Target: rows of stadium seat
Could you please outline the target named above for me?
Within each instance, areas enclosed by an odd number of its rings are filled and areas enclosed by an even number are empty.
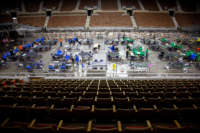
[[[181,98],[196,97],[200,96],[200,94],[199,90],[185,91],[184,89],[180,89],[176,91],[175,91],[172,89],[168,89],[167,91],[163,89],[160,91],[152,89],[148,89],[147,93],[146,91],[145,93],[144,89],[134,89],[136,90],[122,89],[114,88],[110,90],[106,89],[99,89],[98,91],[95,89],[87,89],[89,90],[82,88],[84,89],[78,88],[80,89],[66,89],[68,88],[62,89],[58,89],[60,88],[54,89],[50,89],[46,88],[45,90],[39,89],[41,88],[37,88],[32,91],[28,90],[20,90],[18,91],[14,90],[4,91],[0,91],[0,96],[8,95],[9,96],[20,96],[18,95],[27,96],[50,96],[54,97],[59,96],[74,97],[82,96],[83,97],[96,97],[94,96],[103,97],[111,97],[111,96],[120,98],[129,97],[133,97],[140,98],[144,97],[147,98],[158,97],[163,98],[168,97],[172,98],[173,97]]]
[[[86,15],[71,15],[69,16],[52,16],[49,21],[48,26],[49,27],[76,27],[76,26],[80,27],[84,27],[86,19]],[[62,21],[65,20],[67,21]]]
[[[139,27],[166,27],[171,28],[169,27],[174,27],[174,24],[168,13],[160,13],[156,12],[158,13],[153,12],[155,13],[141,12],[135,12],[134,15],[136,22]]]
[[[127,14],[123,14],[122,12],[108,12],[106,13],[99,13],[92,15],[90,23],[91,28],[92,27],[110,27],[108,26],[113,27],[132,27],[132,24],[130,18]],[[105,19],[102,19],[103,18]]]
[[[1,126],[0,131],[4,132],[8,131],[23,132],[39,132],[43,133],[50,132],[127,132],[156,132],[160,133],[167,132],[199,132],[199,115],[200,111],[199,98],[200,94],[199,89],[199,80],[37,80],[26,82],[25,83],[21,80],[0,80],[3,86],[0,90],[0,118]]]
[[[120,121],[102,122],[96,121],[81,122],[77,123],[60,120],[61,121],[57,121],[50,123],[44,123],[35,119],[30,122],[23,122],[15,121],[8,119],[3,123],[4,127],[0,129],[3,131],[13,131],[19,133],[17,132],[23,133],[21,132],[44,133],[55,133],[56,131],[62,133],[69,133],[67,132],[74,133],[86,132],[99,133],[105,132],[108,133],[114,133],[118,132],[131,133],[154,133],[152,132],[158,133],[162,133],[166,132],[167,133],[172,132],[176,133],[191,132],[191,128],[194,131],[199,131],[190,126],[185,128],[180,127],[177,121],[176,120],[168,122],[162,123],[162,124],[155,122],[151,123],[149,120],[145,121],[140,121],[140,123],[136,122],[128,123],[128,124],[124,122],[124,123]],[[16,126],[12,128],[13,125],[18,125]]]
[[[39,27],[43,27],[45,22],[45,16],[35,16],[23,17],[19,16],[21,17],[18,17],[18,23],[21,24],[31,26]]]
[[[92,120],[96,122],[97,121],[103,122],[105,126],[101,127],[102,131],[106,130],[108,125],[110,125],[105,122],[121,121],[123,123],[128,123],[125,125],[129,125],[134,124],[130,127],[133,131],[138,129],[136,125],[140,124],[142,120],[144,122],[149,119],[152,123],[156,123],[159,125],[166,125],[163,127],[165,130],[169,129],[177,131],[176,127],[171,127],[171,124],[168,123],[178,119],[179,122],[188,124],[199,124],[198,121],[199,108],[185,108],[179,109],[165,108],[159,109],[153,108],[138,108],[134,105],[132,109],[131,108],[123,109],[117,109],[114,105],[109,108],[96,108],[95,105],[89,106],[80,106],[72,105],[68,107],[65,102],[65,106],[59,108],[57,105],[45,106],[41,106],[34,104],[31,106],[19,106],[15,104],[12,106],[0,105],[1,111],[1,119],[5,118],[5,120],[10,119],[16,122],[30,122],[32,119],[40,122],[38,129],[42,130],[43,128],[40,129],[39,126],[42,123],[48,127],[50,123],[54,123],[56,121],[63,120],[71,124],[74,122],[76,126],[80,124],[79,122],[88,121]],[[144,132],[144,127],[140,127],[139,125],[140,129]],[[12,125],[16,128],[17,125]],[[166,124],[170,124],[167,127]],[[79,131],[76,127],[75,129]],[[2,124],[3,129],[5,130]],[[69,126],[66,130],[68,130]],[[135,124],[131,123],[134,122]],[[167,129],[164,128],[168,127]],[[87,125],[87,123],[84,124]]]

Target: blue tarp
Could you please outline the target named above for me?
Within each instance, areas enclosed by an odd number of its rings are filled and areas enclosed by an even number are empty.
[[[19,50],[18,48],[17,48],[12,52],[15,54],[20,51]]]
[[[64,70],[65,68],[66,70],[66,66],[64,64],[60,66],[60,69]]]
[[[71,40],[73,41],[78,41],[78,39],[76,37]]]
[[[2,56],[3,59],[7,59],[7,56],[5,55]]]
[[[26,69],[30,70],[32,68],[30,67],[32,66],[28,65],[27,64]]]
[[[6,55],[9,56],[11,55],[10,52],[6,52]]]
[[[114,52],[114,45],[111,46],[113,47],[109,47],[112,52]]]
[[[28,44],[27,42],[26,47],[31,48],[32,45],[29,43]]]
[[[191,60],[195,60],[197,56],[194,52],[190,57]]]
[[[26,44],[23,44],[22,47],[23,49],[27,47]]]
[[[68,55],[67,56],[66,54],[65,59],[67,62],[70,58],[70,56]]]
[[[42,40],[39,38],[38,38],[34,41],[38,43]]]
[[[56,53],[57,56],[61,56],[63,54],[61,50],[58,50]]]
[[[4,53],[2,57],[3,59],[7,59],[7,57],[11,55],[10,52],[5,52],[7,53]]]
[[[39,40],[42,42],[44,42],[45,38],[46,37],[43,37]]]
[[[54,66],[53,65],[49,65],[48,67],[50,70],[54,69]]]
[[[71,40],[69,38],[68,43],[71,43]]]
[[[76,55],[75,60],[78,64],[79,61],[79,56]]]

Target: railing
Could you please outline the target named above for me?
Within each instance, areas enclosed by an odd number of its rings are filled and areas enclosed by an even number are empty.
[[[87,79],[91,79],[89,78],[96,79],[100,78],[105,79],[200,79],[200,73],[132,73],[131,75],[129,74],[125,76],[124,77],[124,73],[111,74],[109,75],[105,73],[107,72],[97,73],[89,73],[89,76],[86,74],[68,73],[33,73],[23,72],[21,73],[2,73],[0,74],[0,78],[23,78],[36,77],[61,79],[83,79],[81,78]]]

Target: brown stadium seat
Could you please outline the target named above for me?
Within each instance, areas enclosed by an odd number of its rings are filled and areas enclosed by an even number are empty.
[[[30,110],[31,106],[15,106],[17,107],[13,108],[13,112],[14,118],[15,120],[26,121],[31,121]]]
[[[131,107],[132,108],[128,99],[129,98],[116,98],[115,96],[114,101],[114,102],[117,108],[126,108],[124,109],[129,108]]]
[[[36,104],[36,107],[31,107],[30,110],[30,115],[33,119],[36,118],[42,120],[48,119],[49,113],[49,107],[47,106],[37,106]]]
[[[78,92],[71,92],[69,96],[67,96],[73,98],[77,97],[82,96],[83,92],[82,94],[82,91]]]
[[[152,127],[150,122],[148,121],[146,122],[141,120],[139,121],[129,121],[128,123],[122,122],[123,132],[126,133],[152,133]]]
[[[126,98],[127,97],[124,92],[112,92],[112,96],[115,98]]]
[[[8,117],[12,116],[13,114],[13,106],[11,105],[0,105],[0,115],[2,118],[1,117],[2,120],[7,118]]]
[[[199,119],[200,117],[199,116],[200,110],[199,109],[195,109],[192,107],[186,107],[182,108],[179,108],[178,111],[179,112],[181,117],[182,117],[182,119],[190,121],[195,121]]]
[[[159,108],[158,117],[159,118],[163,119],[167,119],[171,120],[177,118],[178,112],[178,111],[173,108],[161,108],[160,110]]]
[[[64,121],[65,122],[61,121],[60,121],[58,126],[59,130],[59,133],[85,133],[87,130],[88,126],[88,122],[83,122],[75,121],[67,122],[67,123]]]
[[[185,133],[185,129],[183,128],[171,127],[159,126],[155,126],[154,129],[155,129],[155,133]]]
[[[102,132],[109,133],[117,133],[118,131],[118,129],[117,124],[116,124],[112,122],[105,122],[107,121],[104,122],[100,121],[102,122],[95,121],[94,123],[93,121],[92,128],[91,132],[94,133],[104,133]]]
[[[153,107],[151,108],[141,108],[137,109],[137,112],[135,114],[135,118],[137,119],[141,119],[146,120],[146,119],[150,120],[156,118],[156,115],[157,113]]]
[[[74,102],[72,101],[70,102],[70,100],[69,98],[68,101],[71,103],[68,103],[68,105],[65,101],[65,99],[59,97],[55,97],[53,98],[48,99],[48,101],[50,105],[54,104],[56,106],[54,107],[61,108],[70,108],[71,104],[72,105],[76,100],[76,98],[74,99],[74,98],[71,100],[75,100]]]
[[[0,103],[6,105],[12,105],[16,103],[16,98],[13,96],[4,96],[0,97]]]
[[[115,117],[116,119],[124,121],[129,120],[134,118],[136,113],[135,114],[135,110],[132,108],[133,109],[129,108],[117,108],[117,110],[115,114]]]
[[[98,91],[98,98],[109,98],[111,96],[110,93],[111,92],[102,92]]]
[[[25,105],[23,106],[29,106],[33,104],[32,102],[32,98],[27,96],[23,96],[25,97],[18,97],[16,98],[18,106],[19,105],[23,105],[21,106]]]
[[[89,119],[87,120],[91,119],[92,115],[92,111],[91,113],[92,107],[88,106],[77,106],[73,108],[72,111],[74,118],[75,118],[80,120],[81,119]]]
[[[68,97],[70,93],[66,91],[65,92],[61,92],[57,93],[57,96],[60,97],[64,97],[64,96]]]
[[[32,91],[20,91],[19,94],[20,95],[23,97],[31,97],[32,95]]]
[[[74,97],[72,98],[64,98],[64,102],[66,105],[66,106],[74,104],[76,104],[78,98]]]
[[[89,98],[81,97],[80,100],[78,100],[76,105],[81,106],[89,106],[94,104],[94,98]]]
[[[160,120],[152,122],[152,126],[155,132],[156,133],[184,133],[186,131],[184,127],[183,128],[177,120],[171,120],[167,121],[169,120],[160,119]]]
[[[110,107],[114,104],[113,103],[111,98],[100,98],[96,97],[95,100],[95,105],[97,108],[100,107],[107,108],[105,107]]]
[[[62,120],[71,119],[72,117],[72,113],[69,108],[56,108],[56,107],[50,110],[50,118],[53,119],[57,119]]]
[[[0,128],[0,132],[3,133],[15,132],[16,133],[27,133],[27,127],[29,123],[29,122],[14,121],[9,119],[6,119],[4,122],[6,123],[2,124],[1,124]]]
[[[97,91],[100,92],[110,92],[110,90],[109,89],[105,87],[106,88],[101,88]]]
[[[109,119],[115,118],[114,117],[115,113],[116,112],[114,108],[113,110],[114,106],[110,106],[109,108],[96,108],[95,106],[94,113],[94,117],[98,119],[106,119],[104,118]]]
[[[45,123],[37,122],[37,120],[35,119],[29,124],[28,128],[28,132],[33,133],[56,133],[57,125],[57,123],[47,123],[49,122]]]
[[[32,104],[36,104],[38,106],[47,106],[48,104],[48,99],[44,97],[35,97],[37,98],[32,98]]]
[[[56,97],[57,96],[57,92],[55,91],[46,91],[48,92],[44,92],[43,96],[46,97],[51,96],[52,97]]]
[[[92,98],[93,96],[93,98],[97,95],[97,91],[93,92],[86,92],[84,96],[84,97],[88,98]]]
[[[131,98],[140,98],[141,96],[136,92],[126,92],[126,95]]]
[[[114,92],[121,92],[122,90],[120,88],[110,87],[111,91]]]

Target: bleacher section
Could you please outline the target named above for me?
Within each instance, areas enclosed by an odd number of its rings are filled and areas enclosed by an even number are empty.
[[[93,27],[131,27],[132,25],[130,18],[131,17],[126,14],[118,12],[103,12],[105,13],[101,13],[93,14],[92,18],[91,16],[90,26]]]
[[[49,21],[48,26],[49,27],[83,27],[85,25],[86,19],[86,15],[72,15],[74,16],[70,15],[72,16],[52,16]]]
[[[45,16],[30,16],[24,17],[20,16],[22,17],[18,17],[18,23],[21,24],[31,26],[39,27],[43,27],[45,22]]]
[[[90,7],[94,7],[94,6],[98,7],[98,0],[91,0],[93,1],[89,0],[81,0],[81,2],[79,8],[80,9],[84,9],[85,6]]]
[[[145,10],[149,10],[158,11],[159,10],[156,4],[155,0],[140,0],[142,3],[145,9]]]
[[[199,22],[200,18],[200,14],[196,14],[186,13],[176,13],[175,16],[177,21],[179,25],[179,26],[184,27],[191,27],[200,26],[200,20]]]
[[[129,8],[135,6],[136,9],[139,10],[140,10],[140,7],[137,0],[121,0],[121,6],[123,7],[124,6]]]
[[[117,0],[101,0],[101,9],[104,10],[118,10]]]
[[[176,1],[174,0],[158,0],[163,10],[173,9],[177,9]]]
[[[190,1],[186,0],[179,0],[179,1],[181,5],[182,10],[185,11],[192,12],[196,11],[196,3],[197,5],[196,0],[188,0]]]
[[[199,94],[200,80],[66,80],[50,79],[48,80],[33,80],[29,82],[25,82],[22,80],[1,80],[2,86],[0,90],[0,132],[15,132],[26,133],[30,132],[37,133],[41,132],[44,133],[84,132],[100,133],[101,132],[112,133],[121,132],[130,133],[128,132],[137,133],[198,133],[200,130],[199,116],[200,110],[199,100],[200,92]]]
[[[173,22],[168,13],[150,12],[152,13],[148,12],[135,12],[134,15],[137,25],[141,27],[165,27],[167,28],[174,27],[174,26]]]
[[[24,0],[25,8],[26,12],[38,12],[39,10],[39,8],[41,0]]]
[[[74,10],[76,6],[77,0],[63,0],[63,5],[62,3],[61,11],[70,11]]]
[[[44,1],[43,8],[51,9],[55,8],[53,9],[57,9],[59,4],[60,0],[49,0],[51,1],[47,0],[42,0]]]

